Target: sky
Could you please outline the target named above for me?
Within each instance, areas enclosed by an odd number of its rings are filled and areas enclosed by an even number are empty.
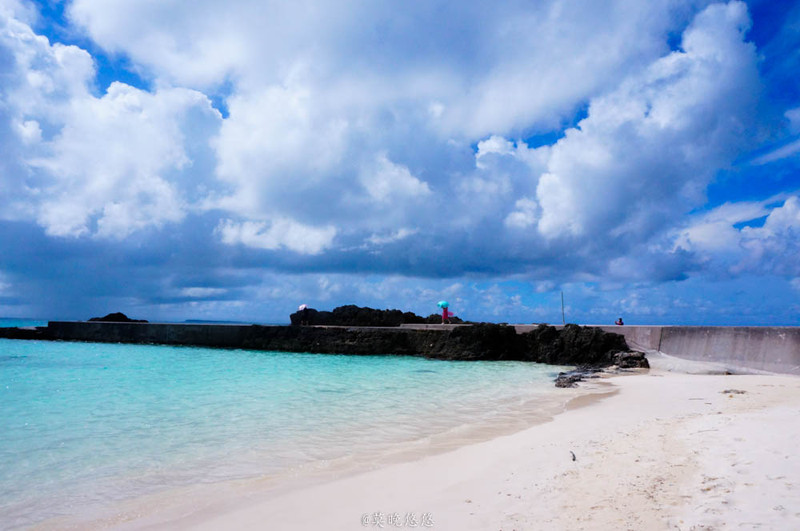
[[[800,325],[800,1],[594,0],[403,1],[359,0],[273,2],[262,0],[0,0],[0,316],[79,320],[116,311],[153,321],[212,320],[283,323],[302,302],[323,311],[345,304],[432,314],[442,298],[464,320],[561,323],[563,293],[565,321],[608,325],[621,315],[628,324]]]

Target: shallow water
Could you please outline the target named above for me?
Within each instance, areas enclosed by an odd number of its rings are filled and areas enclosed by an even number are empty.
[[[24,527],[49,518],[81,514],[115,502],[181,486],[275,475],[299,466],[364,453],[378,453],[468,427],[515,418],[521,410],[535,415],[538,402],[556,392],[551,382],[558,367],[517,362],[453,362],[394,356],[340,356],[162,346],[0,340],[0,528]]]

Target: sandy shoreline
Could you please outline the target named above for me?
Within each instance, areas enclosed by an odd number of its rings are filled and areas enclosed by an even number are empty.
[[[280,529],[284,530],[412,528],[412,520],[421,528],[449,530],[526,529],[714,529],[723,527],[753,529],[787,529],[800,527],[800,461],[795,450],[800,437],[800,378],[774,375],[693,375],[654,370],[645,374],[612,378],[596,385],[609,385],[604,399],[584,398],[585,407],[572,407],[552,420],[520,432],[409,462],[389,465],[360,474],[308,485],[278,495],[274,491],[252,492],[235,503],[223,506],[190,504],[180,513],[153,514],[111,526],[124,528],[219,529]]]

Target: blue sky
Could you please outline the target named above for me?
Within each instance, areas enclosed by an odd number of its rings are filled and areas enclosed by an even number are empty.
[[[0,315],[76,319],[117,311],[152,320],[205,319],[284,323],[300,302],[325,310],[346,303],[432,314],[443,297],[465,319],[505,322],[560,322],[563,291],[568,322],[608,323],[622,315],[628,323],[800,325],[800,2],[762,0],[721,2],[684,0],[622,1],[563,0],[476,2],[363,0],[276,2],[258,0],[145,2],[129,0],[0,0]]]

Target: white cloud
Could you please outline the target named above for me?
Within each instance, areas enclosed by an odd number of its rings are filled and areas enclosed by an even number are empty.
[[[506,205],[514,190],[512,178],[506,173],[479,173],[459,179],[456,184],[455,195],[458,204],[462,209],[459,218],[459,222],[466,226],[473,225],[487,218],[494,218],[501,209]]]
[[[704,252],[715,252],[735,250],[740,242],[740,233],[730,223],[721,220],[697,224],[683,231],[682,235],[676,243],[676,247]]]
[[[372,234],[367,240],[368,243],[374,245],[383,245],[403,240],[410,237],[419,232],[419,230],[417,229],[402,228],[396,231],[393,231],[387,234]]]
[[[681,231],[675,240],[675,248],[677,248],[703,253],[737,252],[741,241],[741,232],[734,225],[753,221],[768,215],[770,211],[767,205],[779,199],[774,197],[760,202],[750,202],[726,203],[715,208],[691,221],[690,225]]]
[[[28,120],[24,121],[15,120],[12,124],[13,127],[23,144],[28,145],[37,143],[41,141],[42,135],[41,127],[37,121],[33,120]]]
[[[707,149],[698,139],[712,128],[694,106],[707,106],[705,116],[732,114],[707,102],[725,95],[709,80],[720,74],[726,83],[748,90],[731,72],[749,60],[737,28],[747,23],[739,3],[725,9],[735,21],[725,25],[719,16],[699,17],[684,39],[685,51],[651,63],[666,51],[666,34],[682,26],[696,2],[659,0],[645,6],[601,7],[584,0],[550,0],[533,6],[502,3],[489,11],[472,4],[443,4],[437,11],[414,3],[387,10],[360,0],[330,5],[312,1],[276,6],[252,0],[234,0],[222,10],[207,0],[192,5],[76,0],[68,7],[68,16],[104,49],[125,54],[157,79],[156,86],[183,84],[211,90],[228,81],[227,116],[213,142],[217,177],[225,187],[212,186],[199,206],[257,224],[266,219],[301,219],[310,226],[334,226],[338,232],[359,233],[418,226],[448,215],[454,230],[477,227],[537,228],[546,237],[583,234],[586,228],[623,232],[664,218],[674,205],[652,205],[665,192],[652,183],[684,174],[678,193],[688,205],[702,194],[703,178],[730,158],[712,153],[727,137]],[[602,90],[607,97],[593,97],[589,117],[553,147],[531,148],[524,142],[504,138],[517,130],[546,131],[570,118],[577,107]],[[136,229],[133,211],[91,201],[95,209],[74,214],[62,230],[72,233],[91,230],[92,218],[110,211]],[[696,154],[684,153],[683,164],[641,183],[629,183],[673,146],[686,152],[697,143]],[[152,224],[173,222],[191,208],[178,188],[155,210],[173,214]],[[464,147],[480,138],[472,172],[457,163]],[[650,190],[650,205],[628,212],[624,209],[641,189]],[[638,156],[613,168],[611,161],[623,158],[627,130]],[[406,20],[414,20],[414,53],[409,53]],[[165,165],[180,170],[180,162],[162,156]],[[364,206],[364,193],[382,209]],[[622,88],[611,90],[621,79],[628,79]],[[440,27],[444,16],[453,27]],[[700,116],[685,123],[684,115]]]
[[[206,298],[224,295],[229,291],[225,288],[194,287],[187,287],[180,290],[182,296],[194,298]]]
[[[316,108],[311,92],[302,86],[283,87],[270,86],[255,93],[232,96],[229,101],[230,117],[225,120],[215,144],[219,162],[216,173],[220,179],[235,186],[233,195],[221,199],[217,206],[257,218],[262,212],[293,208],[293,201],[286,202],[287,196],[297,196],[314,188],[339,164],[344,153],[344,140],[348,127],[346,119],[326,115],[323,109]]]
[[[321,227],[308,226],[287,218],[279,218],[269,222],[261,222],[247,221],[238,223],[231,220],[223,220],[217,228],[217,232],[222,242],[231,245],[239,244],[257,249],[276,250],[284,248],[297,253],[313,255],[318,254],[330,247],[337,232],[336,228],[331,226]]]
[[[115,82],[101,99],[88,96],[74,102],[63,128],[47,145],[48,155],[31,161],[31,166],[44,170],[51,178],[47,199],[43,201],[38,219],[51,235],[79,235],[90,231],[90,218],[96,217],[97,235],[104,237],[124,237],[143,228],[182,220],[186,209],[175,179],[167,179],[169,173],[184,171],[192,164],[185,151],[182,124],[187,114],[196,107],[212,121],[216,119],[204,97],[195,92],[182,89],[171,89],[152,94]]]
[[[549,281],[540,281],[535,284],[535,293],[545,293],[550,292],[555,290],[556,285],[553,281]]]
[[[680,278],[689,261],[756,268],[744,255],[774,256],[779,242],[792,241],[793,228],[776,228],[791,202],[777,210],[766,203],[724,205],[704,215],[686,217],[703,205],[708,183],[747,149],[760,88],[756,50],[743,38],[749,23],[744,4],[684,0],[625,1],[555,0],[527,3],[501,1],[490,9],[476,2],[386,4],[353,0],[333,4],[308,0],[291,3],[233,0],[224,6],[205,0],[192,3],[75,0],[67,5],[71,31],[84,31],[94,44],[122,58],[154,88],[145,91],[118,82],[99,96],[94,90],[96,64],[84,49],[50,43],[31,31],[16,2],[0,0],[0,47],[13,60],[0,88],[0,194],[3,219],[35,220],[51,235],[122,239],[139,231],[146,249],[158,243],[145,237],[153,228],[207,231],[197,238],[243,247],[239,251],[275,250],[277,268],[304,262],[297,256],[282,262],[279,251],[316,256],[332,250],[360,269],[373,267],[404,275],[515,274],[550,279]],[[733,225],[774,214],[763,230],[741,230]],[[681,50],[670,53],[667,38],[685,29]],[[206,92],[228,112],[225,119],[211,107]],[[566,128],[585,107],[587,116],[574,127]],[[796,108],[786,113],[791,125],[798,121]],[[325,256],[312,259],[316,267],[325,268]]]
[[[666,37],[699,2],[691,0],[653,0],[641,5],[619,0],[601,5],[589,0],[545,0],[534,4],[500,1],[487,10],[481,2],[406,3],[392,6],[363,0],[347,0],[334,3],[310,0],[289,3],[251,0],[232,0],[223,6],[211,0],[198,0],[189,4],[177,2],[129,2],[125,0],[75,0],[68,6],[69,17],[103,48],[114,53],[124,53],[168,83],[211,88],[230,78],[247,91],[273,85],[284,85],[300,71],[312,85],[313,96],[323,108],[346,97],[367,113],[389,111],[400,102],[422,98],[415,106],[443,135],[479,137],[528,127],[533,122],[556,126],[587,98],[651,61],[665,50]]]
[[[545,146],[533,150],[522,140],[511,141],[496,134],[478,143],[474,159],[476,171],[460,180],[457,187],[462,204],[466,207],[464,211],[465,225],[470,220],[482,223],[487,219],[495,217],[508,229],[516,230],[534,227],[540,216],[540,209],[535,197],[537,184],[539,176],[546,168],[550,152],[549,147]],[[535,236],[536,231],[525,231]]]
[[[677,235],[675,242],[676,247],[694,252],[705,262],[707,267],[718,273],[738,275],[747,274],[772,274],[794,276],[800,275],[800,202],[799,196],[778,196],[759,202],[749,202],[725,204],[699,217]],[[772,205],[777,201],[781,201],[777,207]]]
[[[800,138],[757,158],[753,160],[753,164],[758,165],[763,165],[784,159],[793,156],[800,151]]]
[[[743,132],[752,121],[759,85],[754,47],[741,39],[749,24],[745,4],[738,2],[714,4],[698,15],[683,37],[683,51],[674,52],[652,64],[644,73],[630,77],[617,89],[591,101],[588,117],[552,147],[547,171],[539,180],[536,197],[543,211],[537,228],[546,238],[612,236],[625,234],[640,238],[647,238],[673,216],[683,214],[704,201],[704,189],[717,170],[731,163],[741,148]]]
[[[796,107],[786,111],[784,116],[789,120],[790,126],[790,130],[795,134],[800,133],[800,107]]]
[[[793,196],[787,199],[782,207],[775,208],[769,215],[764,223],[763,230],[772,233],[782,232],[800,227],[800,198]]]
[[[732,224],[736,224],[753,220],[769,215],[769,209],[767,205],[775,203],[786,199],[785,195],[781,194],[766,199],[762,201],[747,201],[732,203],[725,203],[704,214],[702,217],[706,222],[715,222],[720,221]]]
[[[15,18],[22,21],[27,24],[32,23],[37,17],[35,7],[20,0],[0,0],[0,15],[9,18]]]
[[[176,4],[157,2],[128,2],[124,0],[75,0],[67,6],[67,14],[73,22],[86,28],[92,39],[111,52],[129,54],[137,62],[158,67],[165,78],[185,83],[215,83],[221,80],[246,57],[248,49],[237,35],[237,27],[252,15],[226,5],[224,9],[215,9],[207,2],[197,1],[192,6],[194,25],[189,24],[185,17],[189,16],[189,11]],[[275,27],[265,26],[265,34]]]
[[[477,146],[476,159],[476,167],[480,169],[486,168],[486,165],[480,160],[490,154],[505,155],[513,155],[516,150],[514,143],[504,138],[497,135],[493,135],[485,140],[479,142]]]
[[[5,177],[17,180],[17,193],[8,199],[12,206],[4,215],[12,217],[33,216],[52,236],[96,235],[100,237],[123,238],[139,230],[181,220],[187,211],[181,188],[187,178],[180,175],[191,168],[193,161],[187,153],[187,137],[193,133],[190,129],[204,122],[212,126],[221,119],[204,95],[187,89],[164,89],[151,93],[115,82],[101,98],[90,93],[95,71],[93,61],[87,52],[74,46],[52,45],[45,38],[35,35],[27,25],[13,18],[3,18],[0,28],[0,46],[12,56],[16,82],[3,84],[0,91],[19,144],[17,167]],[[192,168],[192,180],[200,182],[204,168]]]
[[[26,23],[19,20],[6,11],[0,11],[0,49],[3,53],[4,76],[0,88],[4,109],[12,120],[18,133],[27,141],[31,140],[32,124],[38,114],[49,120],[39,124],[40,128],[50,129],[51,123],[58,125],[64,111],[68,110],[71,99],[84,97],[88,94],[87,85],[94,75],[94,66],[91,56],[85,51],[75,46],[67,46],[57,43],[51,45],[45,37],[36,35]]]
[[[404,198],[410,199],[428,196],[431,192],[428,184],[413,176],[407,167],[394,163],[387,158],[386,154],[381,154],[376,157],[374,163],[361,170],[360,180],[372,199],[382,202]]]
[[[791,287],[796,291],[800,292],[800,278],[792,278],[790,282]]]
[[[615,84],[619,78],[639,69],[665,50],[663,36],[686,2],[656,1],[644,4],[587,2],[580,0],[539,2],[533,7],[518,11],[500,5],[485,23],[485,33],[478,35],[486,42],[483,52],[491,61],[449,111],[451,130],[465,131],[475,136],[520,129],[531,123],[558,125],[565,115],[593,94]]]
[[[526,229],[533,226],[537,223],[539,215],[539,206],[537,202],[529,198],[521,198],[515,202],[515,210],[508,215],[505,220],[505,225],[511,228]]]
[[[741,245],[746,251],[740,262],[733,267],[733,271],[737,273],[754,271],[761,273],[765,272],[778,274],[796,276],[800,275],[800,199],[796,196],[791,196],[780,206],[773,209],[767,217],[762,227],[743,227],[741,231],[742,239]]]

